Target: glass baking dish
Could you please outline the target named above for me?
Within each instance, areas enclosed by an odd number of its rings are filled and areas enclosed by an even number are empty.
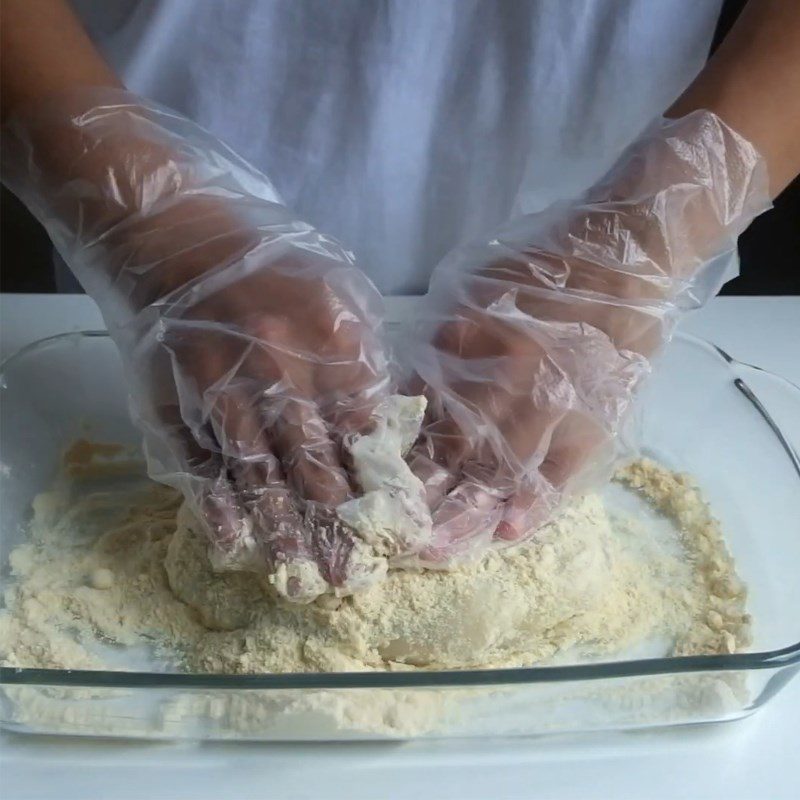
[[[0,724],[15,731],[152,738],[296,740],[394,739],[422,736],[522,735],[600,729],[622,729],[728,720],[748,715],[773,697],[800,668],[800,467],[796,447],[800,440],[800,390],[790,382],[752,366],[740,364],[712,344],[687,335],[675,337],[639,402],[642,450],[668,466],[693,473],[718,519],[749,591],[748,607],[754,618],[753,646],[745,653],[495,670],[319,674],[197,675],[156,672],[86,671],[1,668]],[[78,436],[138,446],[139,436],[130,423],[120,362],[110,338],[100,331],[60,335],[31,344],[2,366],[2,468],[0,472],[2,582],[8,585],[8,552],[24,539],[33,497],[52,483],[64,448]]]

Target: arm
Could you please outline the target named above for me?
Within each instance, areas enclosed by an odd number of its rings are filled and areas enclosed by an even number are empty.
[[[136,422],[143,431],[150,475],[179,489],[209,537],[211,557],[216,567],[264,572],[283,596],[306,603],[334,585],[343,593],[371,579],[353,532],[339,523],[334,509],[351,496],[351,484],[341,454],[341,440],[368,427],[371,413],[388,387],[388,369],[379,338],[381,297],[342,246],[296,218],[283,206],[270,181],[208,132],[170,110],[123,90],[118,79],[94,48],[66,3],[56,0],[2,0],[3,179],[45,226],[57,248],[98,305],[123,358]]]
[[[800,171],[800,3],[781,0],[750,0],[729,34],[699,76],[665,114],[676,119],[696,109],[707,109],[715,113],[754,145],[765,158],[769,168],[771,192],[774,198]]]
[[[431,412],[424,436],[413,453],[413,469],[426,484],[434,521],[434,544],[420,555],[423,561],[448,561],[470,555],[493,542],[518,540],[530,535],[565,497],[608,475],[617,455],[618,434],[637,390],[682,312],[701,304],[717,292],[736,262],[736,238],[800,169],[800,3],[777,0],[753,0],[713,59],[683,96],[623,154],[607,175],[574,202],[509,222],[489,239],[452,252],[434,271],[422,318],[426,323],[412,352],[412,367],[427,389]]]
[[[0,9],[0,113],[4,121],[12,111],[78,87],[106,87],[121,88],[122,84],[89,39],[80,23],[65,0],[3,0]]]

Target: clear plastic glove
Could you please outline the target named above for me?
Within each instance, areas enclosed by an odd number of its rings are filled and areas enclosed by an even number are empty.
[[[433,542],[417,558],[429,565],[448,565],[494,544],[520,541],[547,519],[565,496],[607,476],[616,456],[618,435],[637,387],[650,370],[653,356],[667,340],[681,311],[700,305],[717,292],[736,264],[736,239],[756,215],[770,207],[765,163],[751,145],[710,112],[700,111],[678,120],[659,120],[624,154],[607,176],[578,203],[561,205],[512,221],[487,242],[455,250],[435,269],[411,355],[417,391],[425,387],[430,407],[423,437],[412,454],[412,469],[424,482],[434,524]]]
[[[370,579],[351,565],[352,533],[337,518],[335,507],[352,497],[353,489],[342,455],[342,441],[367,427],[372,411],[388,391],[387,363],[378,336],[383,308],[379,294],[340,245],[290,215],[268,180],[207,133],[179,115],[123,91],[88,90],[12,119],[3,141],[4,179],[44,224],[60,252],[98,304],[124,359],[131,387],[133,415],[144,433],[150,476],[180,489],[208,531],[213,562],[220,568],[247,569],[266,574],[284,596],[305,603],[333,586],[345,593]]]

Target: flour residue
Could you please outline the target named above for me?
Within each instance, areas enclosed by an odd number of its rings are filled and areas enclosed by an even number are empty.
[[[383,581],[347,598],[325,595],[305,607],[285,602],[265,580],[246,572],[220,573],[213,571],[199,526],[174,490],[142,481],[135,487],[90,488],[98,474],[85,463],[36,499],[29,540],[11,552],[12,575],[0,620],[0,655],[5,664],[24,667],[109,668],[98,642],[131,647],[145,645],[164,669],[233,673],[441,669],[522,666],[556,661],[615,658],[649,641],[667,654],[726,653],[748,646],[750,621],[745,611],[745,589],[737,577],[717,523],[691,481],[650,461],[638,461],[619,472],[617,480],[634,488],[675,525],[675,538],[669,547],[634,516],[610,512],[597,493],[579,498],[522,546],[487,553],[480,559],[449,572],[390,570]]]

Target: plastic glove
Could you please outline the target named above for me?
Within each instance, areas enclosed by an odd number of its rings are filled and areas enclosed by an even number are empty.
[[[46,226],[61,254],[99,305],[123,357],[131,387],[133,416],[143,432],[150,476],[180,489],[208,531],[215,566],[267,573],[283,596],[307,602],[334,585],[342,594],[370,579],[350,568],[353,538],[333,509],[353,495],[341,455],[342,438],[362,430],[388,387],[387,365],[378,336],[382,307],[379,294],[340,245],[290,215],[267,179],[190,121],[134,95],[114,90],[88,90],[11,120],[3,140],[4,179]]]
[[[434,523],[434,541],[418,557],[429,565],[444,565],[477,553],[489,545],[518,541],[529,535],[550,516],[563,497],[607,476],[617,454],[618,435],[638,386],[650,370],[653,354],[666,342],[681,311],[698,306],[717,292],[735,264],[737,237],[757,214],[769,207],[766,167],[754,148],[710,112],[700,111],[678,120],[661,120],[625,152],[607,176],[578,203],[565,204],[513,221],[484,243],[457,249],[435,269],[418,328],[411,364],[430,401],[424,436],[413,453],[412,468],[425,483]]]

